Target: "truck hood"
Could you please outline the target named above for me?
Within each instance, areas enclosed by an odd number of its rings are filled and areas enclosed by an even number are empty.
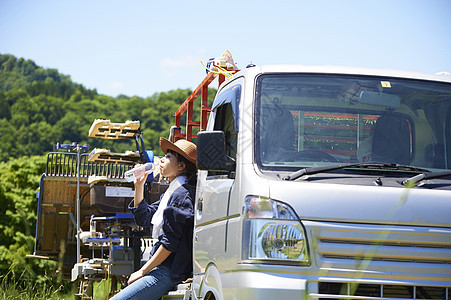
[[[294,209],[301,220],[313,220],[339,222],[351,222],[381,224],[406,225],[444,227],[451,227],[451,192],[444,190],[429,190],[414,188],[344,185],[323,183],[278,181],[270,182],[269,189],[270,198],[289,204]]]

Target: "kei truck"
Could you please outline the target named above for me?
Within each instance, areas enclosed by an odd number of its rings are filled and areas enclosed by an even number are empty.
[[[192,296],[196,299],[451,299],[451,77],[392,71],[334,67],[287,66],[258,66],[250,65],[222,83],[216,95],[205,130],[197,133],[198,161],[199,170],[196,199]]]

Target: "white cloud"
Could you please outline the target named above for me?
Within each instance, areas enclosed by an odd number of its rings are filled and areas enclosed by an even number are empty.
[[[125,87],[123,83],[119,81],[114,81],[110,83],[110,87],[114,90],[116,91],[120,91],[124,89],[124,87]]]
[[[168,77],[173,78],[177,77],[192,71],[197,66],[201,66],[199,57],[195,57],[191,55],[186,55],[173,58],[167,57],[160,61],[160,68],[162,73]]]
[[[200,64],[200,60],[191,55],[187,55],[176,58],[164,58],[160,63],[160,65],[164,68],[178,68],[191,67],[197,65],[195,64]]]

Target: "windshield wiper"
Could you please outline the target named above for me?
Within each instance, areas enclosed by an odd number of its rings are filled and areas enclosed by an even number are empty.
[[[429,170],[407,165],[392,164],[377,162],[368,162],[364,163],[354,163],[335,165],[319,167],[303,168],[289,175],[282,178],[284,180],[291,181],[295,180],[300,177],[306,175],[310,175],[336,170],[348,168],[362,168],[381,169],[385,170],[408,171],[429,172]]]
[[[443,171],[439,172],[432,172],[422,173],[405,180],[401,182],[402,185],[407,186],[415,186],[420,182],[427,179],[431,179],[449,176],[451,176],[451,171]]]

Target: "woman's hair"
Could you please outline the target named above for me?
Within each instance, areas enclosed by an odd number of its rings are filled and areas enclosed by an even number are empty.
[[[187,176],[188,184],[194,187],[195,189],[197,182],[197,167],[186,159],[185,157],[179,154],[179,153],[169,149],[167,152],[173,154],[179,162],[183,162],[185,165],[185,175]]]

